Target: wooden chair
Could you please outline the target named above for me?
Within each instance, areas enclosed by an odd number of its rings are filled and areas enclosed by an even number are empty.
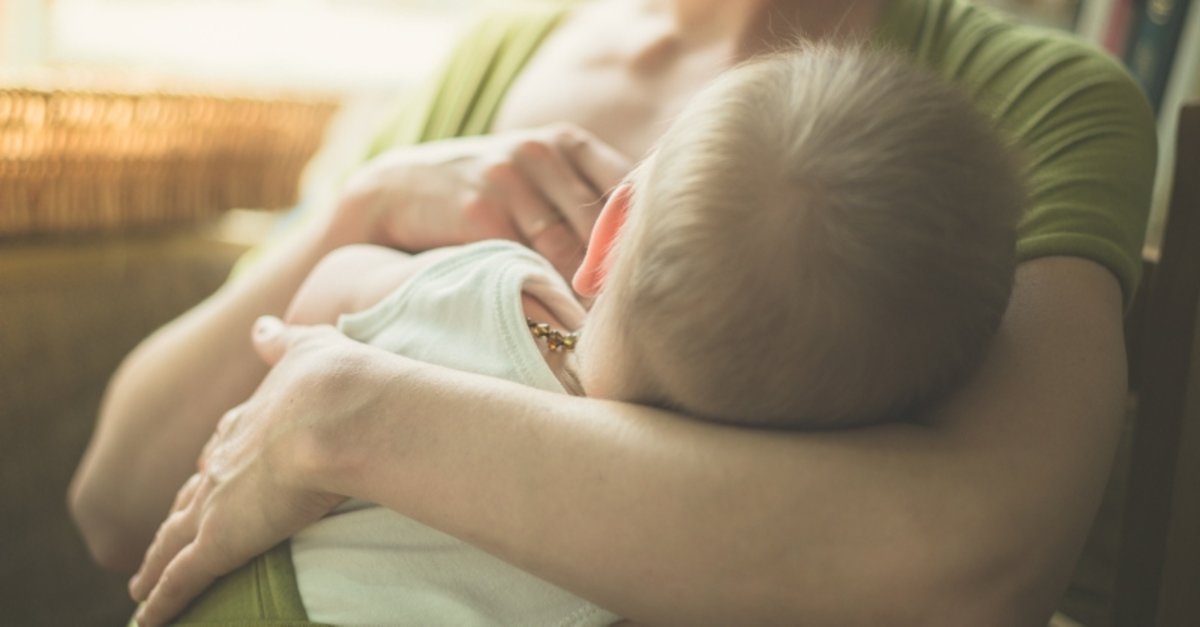
[[[1144,282],[1127,323],[1131,386],[1136,398],[1136,418],[1113,597],[1113,625],[1118,627],[1181,626],[1200,625],[1200,358],[1200,336],[1197,332],[1200,297],[1200,103],[1183,106],[1177,133],[1176,158],[1168,215],[1161,247],[1146,250]]]

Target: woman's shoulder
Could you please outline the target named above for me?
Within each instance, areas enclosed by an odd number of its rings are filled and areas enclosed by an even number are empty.
[[[483,134],[488,131],[505,93],[537,49],[577,2],[569,0],[542,0],[510,4],[484,15],[467,28],[441,68],[426,84],[404,95],[397,105],[395,114],[373,142],[366,156],[371,158],[390,148],[457,137]]]
[[[1027,171],[1029,206],[1020,228],[1019,255],[1022,260],[1049,255],[1067,255],[1092,259],[1109,268],[1119,278],[1128,301],[1139,277],[1140,255],[1157,153],[1154,114],[1139,86],[1117,60],[1067,33],[1021,24],[1000,13],[962,0],[893,0],[881,22],[879,35],[884,44],[907,53],[919,64],[960,87],[1016,150]]]
[[[1066,32],[1023,24],[1002,13],[964,0],[891,0],[880,22],[876,41],[910,56],[915,62],[960,87],[982,112],[993,118],[998,128],[1027,149],[1035,149],[1048,138],[1118,130],[1135,158],[1145,157],[1152,164],[1155,151],[1153,111],[1139,86],[1120,62],[1099,49]]]
[[[880,38],[885,44],[906,51],[920,64],[962,87],[980,104],[998,106],[1019,96],[1060,94],[1106,84],[1120,95],[1124,104],[1150,111],[1136,84],[1120,62],[1098,49],[1065,32],[1023,24],[998,11],[963,0],[892,0],[881,19]]]

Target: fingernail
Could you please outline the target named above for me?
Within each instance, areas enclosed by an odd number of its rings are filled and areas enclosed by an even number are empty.
[[[280,319],[273,316],[266,315],[258,318],[255,323],[253,332],[255,338],[262,340],[270,339],[277,335],[283,327],[283,323]]]

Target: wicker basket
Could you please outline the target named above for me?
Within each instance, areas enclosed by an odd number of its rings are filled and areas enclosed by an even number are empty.
[[[87,90],[28,89],[0,89],[0,237],[35,234],[126,231],[164,225],[194,222],[233,207],[280,208],[295,203],[300,173],[319,145],[337,104],[327,101],[245,98],[183,93],[141,92],[118,93]]]

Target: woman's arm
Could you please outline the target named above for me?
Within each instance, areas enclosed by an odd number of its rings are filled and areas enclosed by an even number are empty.
[[[292,328],[260,341],[260,351],[279,364],[234,421],[239,437],[216,438],[213,448],[231,462],[197,476],[200,496],[186,494],[131,586],[136,599],[154,592],[142,617],[155,624],[167,617],[211,581],[323,513],[335,493],[370,499],[457,536],[623,615],[649,624],[1032,624],[1047,618],[1060,594],[1101,494],[1118,433],[1125,384],[1120,289],[1105,268],[1077,258],[1044,258],[1021,265],[1012,303],[990,355],[977,377],[920,425],[896,424],[841,432],[809,433],[744,430],[693,421],[643,407],[549,394],[406,360],[341,341],[318,329]]]
[[[69,496],[71,512],[97,562],[113,570],[135,569],[184,480],[195,470],[194,461],[222,414],[251,394],[267,372],[246,335],[259,315],[281,316],[306,275],[325,254],[340,246],[361,243],[420,247],[449,245],[494,237],[520,239],[550,258],[568,275],[582,256],[581,234],[589,231],[603,193],[630,169],[627,160],[587,131],[570,125],[554,125],[485,137],[431,143],[385,153],[361,170],[336,209],[316,216],[286,242],[274,246],[263,259],[198,306],[146,339],[126,358],[108,385],[94,435],[72,481]]]
[[[96,561],[109,569],[129,571],[136,567],[181,483],[195,470],[195,458],[224,412],[251,394],[268,370],[256,355],[246,331],[258,316],[268,312],[281,316],[300,283],[321,256],[341,243],[314,224],[312,229],[297,231],[238,279],[229,282],[201,304],[148,337],[123,362],[106,390],[95,432],[71,484],[68,504]]]
[[[906,425],[823,434],[731,430],[635,407],[560,398],[479,379],[472,384],[435,368],[412,373],[424,384],[394,386],[388,391],[419,411],[430,402],[426,396],[456,390],[433,414],[403,416],[404,428],[390,438],[396,397],[374,411],[358,411],[344,429],[326,434],[330,462],[322,489],[374,500],[458,536],[624,615],[649,624],[1030,624],[1047,619],[1059,597],[1097,506],[1117,438],[1126,388],[1119,289],[1108,271],[1088,261],[1053,257],[1023,264],[1009,313],[984,368],[972,383],[920,426]]]

